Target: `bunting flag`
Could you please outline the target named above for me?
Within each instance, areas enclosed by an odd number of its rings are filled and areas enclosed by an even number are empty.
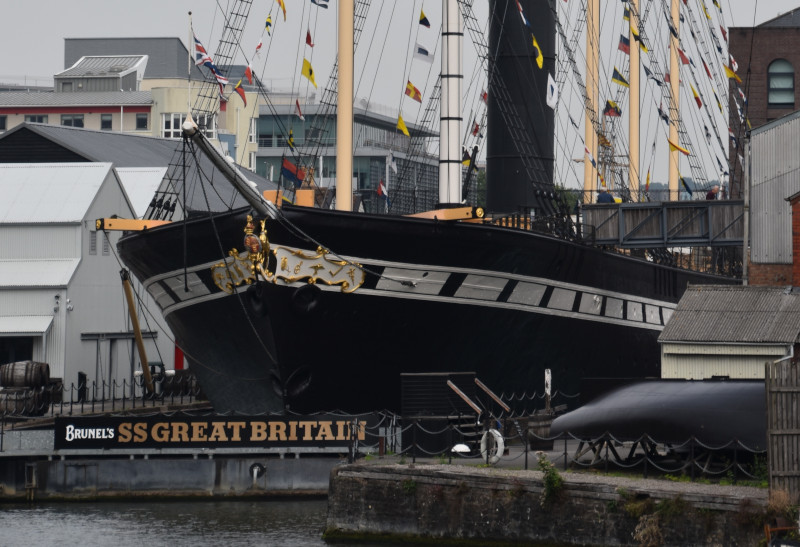
[[[740,77],[729,67],[727,65],[723,65],[727,76],[730,80],[730,78],[736,79],[737,83],[742,83],[742,81]]]
[[[536,49],[536,62],[539,68],[543,68],[543,56],[542,51],[535,36],[531,33],[532,39],[532,44]]]
[[[618,49],[623,52],[627,54],[630,54],[630,44],[629,39],[622,35],[621,34]]]
[[[663,84],[663,82],[656,77],[655,76],[645,65],[642,65],[643,68],[648,79],[652,79],[660,88]]]
[[[307,29],[306,44],[311,47],[313,48],[314,46],[310,32],[311,31]]]
[[[624,87],[629,88],[629,84],[627,80],[622,76],[616,67],[614,67],[612,77],[612,81]]]
[[[248,64],[245,70],[245,76],[247,79],[249,84],[251,85],[253,84],[252,71],[250,64]]]
[[[623,16],[623,20],[628,21],[630,20],[630,10],[628,6],[625,6],[624,9]]]
[[[550,107],[555,110],[558,100],[558,88],[554,79],[552,75],[548,73],[546,104]]]
[[[723,111],[721,103],[715,91],[712,88],[712,94],[713,92],[719,110],[721,114],[724,114]]]
[[[421,104],[422,100],[422,96],[419,90],[408,80],[407,85],[405,90],[405,94],[412,98],[414,100]]]
[[[683,64],[690,64],[689,58],[687,56],[679,47],[678,51],[680,59]]]
[[[429,52],[429,50],[420,44],[415,42],[415,50],[413,56],[414,58],[419,59],[425,62],[429,63],[433,63],[433,56]]]
[[[321,8],[327,9],[329,0],[311,0],[311,3]]]
[[[585,146],[585,153],[588,157],[593,167],[596,168],[596,162],[589,150]]]
[[[705,61],[703,59],[702,61],[703,65],[706,72],[709,78],[713,80],[713,78],[707,65]]]
[[[405,136],[410,137],[410,134],[403,120],[401,115],[398,116],[398,121],[396,127],[398,129],[402,132]]]
[[[265,25],[265,29],[270,37],[271,35],[272,21],[271,14],[269,14],[266,20]]]
[[[481,94],[481,98],[485,104],[488,104],[488,94],[486,90],[482,90]]]
[[[283,13],[283,16],[285,22],[286,20],[286,7],[284,1],[285,0],[277,0],[278,4],[281,9]]]
[[[530,25],[527,19],[524,14],[523,9],[520,3],[519,4],[519,0],[515,0],[519,12],[522,20],[525,25],[530,29]]]
[[[711,145],[711,139],[712,137],[710,132],[707,126],[705,124],[704,126],[705,134],[707,141],[708,144]]]
[[[397,164],[392,152],[390,150],[389,155],[389,165],[392,170],[394,174],[397,174],[398,170]]]
[[[287,140],[287,144],[292,151],[294,151],[295,147],[293,135],[293,131],[291,128],[289,131],[289,135]]]
[[[476,120],[475,122],[474,120],[473,125],[472,132],[472,136],[476,136],[478,135],[480,131],[480,127]]]
[[[677,39],[679,39],[679,35],[677,30],[674,25],[673,26],[672,20],[669,14],[665,12],[665,15],[668,26],[671,34]]]
[[[646,53],[649,51],[641,39],[638,32],[636,30],[632,24],[630,27],[630,32],[635,41],[639,43],[640,49]]]
[[[734,147],[737,147],[737,140],[731,128],[729,128],[729,138],[731,141]]]
[[[423,10],[421,10],[419,21],[419,24],[427,28],[430,28],[430,23],[428,19],[425,15]]]
[[[663,110],[661,105],[659,105],[658,110],[659,115],[662,120],[669,125],[670,123],[670,119],[668,114]]]
[[[598,175],[600,179],[602,189],[603,188],[607,188],[607,185],[603,175],[601,172],[598,172]]]
[[[708,20],[711,20],[711,17],[707,10],[705,5],[704,2],[701,2],[701,6]]]
[[[240,79],[234,88],[234,91],[238,93],[238,94],[241,98],[243,102],[245,107],[247,106],[247,102],[244,89],[242,87],[242,80]]]
[[[696,90],[693,86],[694,85],[690,84],[691,89],[695,100],[698,106],[698,108],[702,108],[702,103],[700,98]]]
[[[579,126],[578,125],[572,117],[568,113],[568,117],[571,123],[575,128],[579,130]]]
[[[645,192],[649,192],[650,182],[650,168],[648,168],[646,179]]]
[[[668,140],[670,151],[674,151],[676,150],[688,156],[690,154],[689,150],[686,149],[674,143],[669,139]]]
[[[377,195],[387,200],[388,202],[388,194],[384,181],[381,179],[378,186],[377,191]]]
[[[255,55],[258,56],[260,55],[260,51],[263,45],[263,41],[261,40],[260,39],[255,49]]]
[[[462,147],[462,165],[469,167],[471,160],[469,153],[466,148]]]
[[[314,86],[316,89],[317,85],[315,82],[314,72],[310,63],[307,59],[304,58],[302,67],[301,71],[301,75],[306,77]]]
[[[612,117],[617,117],[621,116],[621,110],[615,102],[611,100],[607,100],[605,108],[603,112],[604,115]]]
[[[746,105],[747,103],[747,99],[741,88],[737,85],[737,91],[740,96],[744,102]]]
[[[723,37],[726,42],[728,41],[728,38],[727,33],[723,26],[721,25],[720,24],[720,29]]]
[[[281,175],[289,181],[293,182],[297,188],[299,187],[305,179],[306,175],[305,169],[301,169],[286,158],[282,159]]]
[[[299,100],[300,99],[296,99],[296,105],[295,103],[296,109],[296,113],[298,117],[300,120],[305,121],[305,119],[301,111]]]
[[[681,181],[682,184],[689,195],[691,196],[693,195],[693,191],[692,190],[688,185],[687,181],[679,173],[679,177]]]
[[[198,66],[204,65],[206,63],[213,63],[212,59],[205,48],[193,32],[195,52],[195,64]]]

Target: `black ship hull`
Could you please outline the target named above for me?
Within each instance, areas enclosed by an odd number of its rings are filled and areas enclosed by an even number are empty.
[[[286,206],[280,220],[266,219],[265,228],[273,255],[268,280],[247,276],[246,268],[228,258],[228,267],[219,268],[231,248],[241,249],[248,210],[239,210],[187,222],[184,254],[184,227],[180,223],[125,236],[118,245],[123,260],[154,296],[216,410],[251,414],[289,409],[300,412],[338,409],[353,412],[387,409],[400,411],[400,373],[428,372],[473,372],[496,393],[542,391],[545,369],[552,369],[554,389],[575,394],[582,377],[652,377],[660,375],[658,336],[688,283],[732,283],[736,281],[672,268],[537,233],[488,225],[361,214]],[[227,292],[218,282],[221,272],[239,284]],[[352,262],[364,267],[363,281],[353,274]]]

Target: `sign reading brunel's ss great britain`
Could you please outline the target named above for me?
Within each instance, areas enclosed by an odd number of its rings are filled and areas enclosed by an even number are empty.
[[[54,446],[57,450],[70,449],[191,448],[219,448],[300,446],[319,447],[347,446],[352,442],[354,433],[360,441],[365,439],[365,430],[368,423],[377,422],[375,414],[348,418],[334,415],[249,417],[239,416],[172,416],[156,415],[144,417],[129,416],[69,418],[55,417]]]

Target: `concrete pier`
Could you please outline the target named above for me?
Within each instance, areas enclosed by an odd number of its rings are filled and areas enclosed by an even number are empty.
[[[391,465],[357,464],[336,467],[331,474],[326,539],[457,541],[461,544],[486,544],[631,545],[650,544],[673,545],[757,545],[764,536],[764,524],[767,518],[767,489],[676,482],[648,479],[612,477],[578,473],[562,473],[563,484],[557,491],[546,483],[542,472],[440,464],[397,464]]]

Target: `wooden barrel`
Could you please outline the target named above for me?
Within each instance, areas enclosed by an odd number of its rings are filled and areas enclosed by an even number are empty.
[[[0,366],[0,386],[5,387],[35,387],[46,386],[50,379],[50,375],[49,364],[27,360],[17,362],[4,364]]]
[[[49,391],[43,388],[33,389],[16,387],[14,388],[5,388],[0,391],[0,413],[12,416],[41,416],[47,413],[49,409],[51,396]]]

